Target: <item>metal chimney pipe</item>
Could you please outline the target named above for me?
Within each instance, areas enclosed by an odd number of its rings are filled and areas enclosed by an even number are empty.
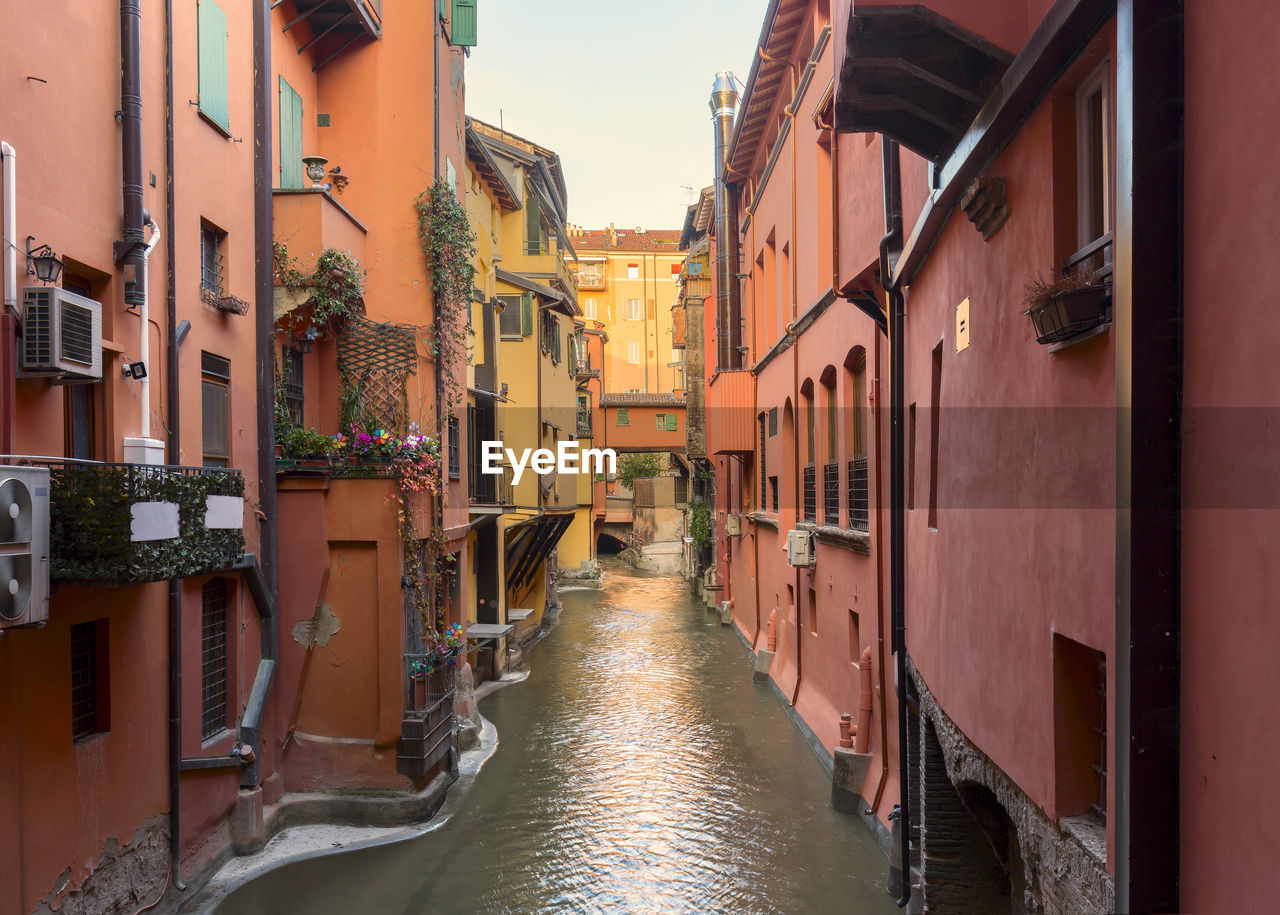
[[[737,277],[739,260],[737,203],[728,175],[727,161],[739,98],[732,71],[719,71],[715,78],[710,101],[715,133],[715,190],[717,317],[717,370],[737,370],[741,368],[741,321],[740,294]]]
[[[146,280],[142,252],[145,243],[144,232],[145,218],[143,212],[142,153],[141,44],[141,15],[140,0],[120,0],[122,161],[123,211],[123,241],[116,244],[115,260],[132,266],[132,282],[126,284],[125,303],[130,306],[141,306],[145,293]]]

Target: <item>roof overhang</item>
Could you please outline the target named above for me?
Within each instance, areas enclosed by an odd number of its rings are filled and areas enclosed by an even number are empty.
[[[466,152],[477,172],[501,207],[507,210],[515,210],[520,208],[520,194],[499,166],[489,148],[475,129],[468,124],[466,132]]]
[[[772,0],[767,9],[753,64],[744,90],[728,152],[729,170],[741,177],[747,175],[760,145],[764,140],[776,99],[784,95],[789,96],[790,90],[786,83],[789,73],[789,61],[809,8],[808,0]]]
[[[835,92],[834,117],[838,132],[880,132],[924,158],[939,164],[949,156],[1012,61],[1012,55],[923,6],[870,6],[859,3],[854,6],[845,37],[845,54]]]

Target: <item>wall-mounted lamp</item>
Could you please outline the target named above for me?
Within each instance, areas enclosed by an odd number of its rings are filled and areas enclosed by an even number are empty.
[[[27,270],[28,275],[35,275],[42,283],[52,283],[57,281],[65,264],[47,244],[33,249],[34,236],[27,236],[26,242]]]
[[[147,369],[144,362],[139,361],[125,363],[122,368],[122,372],[124,377],[139,381],[147,377]]]
[[[297,340],[297,346],[299,351],[304,354],[310,353],[313,347],[314,342],[319,336],[319,330],[314,326],[308,326],[302,334]]]

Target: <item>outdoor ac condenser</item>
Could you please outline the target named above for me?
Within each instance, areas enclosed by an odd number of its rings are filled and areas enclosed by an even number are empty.
[[[788,534],[786,548],[788,565],[794,567],[811,567],[815,565],[816,559],[813,533],[809,531],[793,529]]]
[[[97,380],[102,378],[102,307],[99,302],[56,287],[26,287],[23,291],[22,334],[18,377],[36,377]]]
[[[47,621],[50,577],[49,547],[50,493],[49,470],[45,468],[0,466],[0,629]]]

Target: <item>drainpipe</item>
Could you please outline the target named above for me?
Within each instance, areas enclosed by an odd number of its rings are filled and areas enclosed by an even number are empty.
[[[139,310],[140,324],[139,358],[145,367],[149,362],[149,324],[150,320],[148,286],[149,257],[161,238],[161,232],[156,222],[147,214],[147,224],[151,231],[151,236],[141,253],[142,292]],[[145,441],[151,438],[151,427],[150,370],[140,381],[140,437]]]
[[[738,225],[736,201],[729,192],[727,158],[739,98],[731,71],[719,71],[715,78],[710,102],[715,128],[715,196],[717,248],[716,252],[718,352],[717,370],[738,370],[741,366],[740,294],[735,276],[738,271]]]
[[[261,784],[260,766],[264,757],[261,732],[266,704],[270,696],[278,658],[278,629],[277,512],[274,458],[274,353],[272,219],[271,134],[271,79],[270,30],[271,0],[257,0],[253,7],[254,77],[254,139],[255,310],[257,406],[257,469],[259,492],[259,550],[268,606],[260,609],[260,661],[242,719],[240,731],[241,741],[251,746],[255,760],[242,769],[241,787],[254,788]]]
[[[877,548],[876,573],[877,651],[880,739],[882,766],[880,777],[869,812],[875,814],[878,810],[886,783],[889,769],[887,747],[887,733],[884,619],[883,556],[879,552],[884,542],[882,534],[883,503],[882,499],[881,446],[882,413],[881,398],[881,339],[877,332],[874,345],[873,420],[876,445],[875,502],[876,508],[875,517],[876,529],[875,540]]]
[[[802,486],[802,468],[800,463],[799,426],[800,419],[799,380],[799,353],[800,343],[792,321],[786,325],[785,334],[792,338],[793,368],[793,463],[794,470],[793,504],[798,522],[803,503]],[[793,602],[796,615],[796,680],[789,706],[796,707],[803,677],[803,643],[801,617],[801,571],[798,565],[794,573],[794,597]]]
[[[128,307],[141,306],[145,298],[146,278],[142,252],[144,245],[144,223],[142,170],[141,33],[140,0],[120,0],[121,77],[121,134],[123,213],[123,240],[114,244],[114,261],[124,267],[126,279],[125,302]]]
[[[903,234],[899,147],[897,143],[881,135],[884,208],[887,231],[880,241],[880,277],[888,297],[890,360],[890,571],[892,648],[896,661],[899,743],[900,813],[903,840],[900,845],[903,894],[898,901],[899,907],[906,907],[911,897],[910,845],[910,789],[907,738],[905,610],[905,444],[904,427],[905,375],[905,307],[903,295],[894,282],[891,262],[902,252]]]
[[[4,197],[3,238],[5,253],[4,309],[0,319],[0,407],[4,413],[0,420],[0,453],[14,454],[16,398],[15,382],[16,376],[16,316],[18,307],[17,290],[17,251],[14,241],[16,237],[16,151],[7,141],[0,144],[0,157],[3,161],[3,193]]]

